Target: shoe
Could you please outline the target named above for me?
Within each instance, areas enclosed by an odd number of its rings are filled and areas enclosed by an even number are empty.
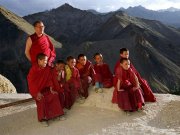
[[[139,108],[138,107],[137,112],[141,112],[145,109],[143,108]]]
[[[41,123],[44,127],[48,127],[49,126],[48,121],[42,121]]]
[[[100,87],[98,90],[98,93],[102,93],[103,91],[102,87],[101,89]]]
[[[63,121],[67,119],[63,116],[60,116],[59,119],[61,121]]]
[[[76,98],[76,102],[80,104],[83,104],[85,102],[85,98],[83,97],[84,98],[80,97],[77,99]]]
[[[131,115],[129,111],[125,111],[126,115],[129,116]]]
[[[100,88],[95,88],[95,92],[98,93],[98,89]]]
[[[82,96],[82,97],[79,98],[85,100],[85,99],[86,98]]]
[[[63,111],[64,111],[64,115],[66,115],[68,111],[69,110],[64,108]]]
[[[86,101],[84,99],[80,99],[80,98],[76,100],[77,103],[82,104]]]

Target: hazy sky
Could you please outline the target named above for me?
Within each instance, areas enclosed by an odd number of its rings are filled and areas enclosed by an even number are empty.
[[[63,4],[66,3],[68,3],[74,7],[85,10],[88,9],[94,9],[100,12],[107,12],[116,10],[120,8],[121,7],[127,8],[130,6],[136,6],[141,5],[148,9],[156,10],[161,9],[165,9],[171,7],[180,8],[180,0],[0,0],[0,5],[3,6],[16,13],[19,15],[23,16],[28,14],[35,13],[41,11],[47,10],[58,7]]]

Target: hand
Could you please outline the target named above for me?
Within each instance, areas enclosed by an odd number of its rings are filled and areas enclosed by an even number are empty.
[[[53,67],[54,67],[54,64],[52,62],[48,62],[48,66]]]
[[[50,91],[52,94],[57,94],[59,93],[53,90],[51,88]]]
[[[44,97],[40,92],[36,95],[38,96],[35,98],[39,101]]]
[[[120,89],[117,91],[124,91],[124,89]]]
[[[132,87],[133,91],[135,91],[140,87],[133,87],[133,89]]]

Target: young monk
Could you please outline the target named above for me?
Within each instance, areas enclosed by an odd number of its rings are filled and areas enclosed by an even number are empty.
[[[139,81],[141,89],[143,90],[143,96],[145,100],[145,102],[156,102],[156,99],[147,81],[141,77],[137,70],[135,68],[131,62],[130,67],[136,75]],[[129,58],[129,50],[126,48],[121,48],[120,51],[120,58]],[[115,66],[114,70],[114,72],[120,63],[119,61],[118,61]],[[117,103],[115,102],[117,101],[115,97],[117,96],[114,96],[114,99],[112,101],[113,103]],[[115,95],[118,93],[112,93]]]
[[[76,66],[79,71],[80,75],[81,82],[82,88],[83,89],[82,96],[86,98],[88,97],[88,90],[90,83],[94,81],[95,73],[92,63],[88,60],[87,61],[87,57],[83,54],[79,54],[78,57],[78,62]]]
[[[57,62],[56,60],[55,67],[53,70],[54,74],[53,77],[54,75],[54,79],[56,79],[58,83],[57,85],[59,85],[56,87],[60,87],[58,89],[59,98],[61,102],[61,104],[63,108],[66,107],[66,99],[65,95],[66,95],[64,90],[65,82],[66,82],[65,79],[66,75],[65,70],[65,62],[62,60],[58,60]]]
[[[137,111],[138,109],[142,109],[142,107],[144,104],[144,99],[141,92],[141,88],[140,88],[138,80],[135,74],[130,67],[130,61],[126,58],[122,58],[121,60],[120,58],[120,63],[118,67],[116,68],[115,75],[116,80],[117,78],[117,83],[115,89],[116,92],[117,90],[117,101],[118,105],[122,110],[127,111]]]
[[[48,57],[44,54],[41,53],[37,55],[37,64],[34,64],[31,68],[27,77],[29,90],[30,93],[36,102],[37,108],[37,110],[38,120],[48,126],[48,120],[62,115],[64,114],[63,110],[60,103],[57,91],[55,91],[54,87],[54,83],[52,78],[52,69],[48,66],[47,65]]]
[[[95,73],[96,71],[95,78],[96,82],[95,83],[96,89],[98,92],[102,92],[102,89],[100,88],[109,88],[113,86],[112,79],[113,81],[113,76],[109,68],[108,64],[107,64],[103,62],[103,58],[102,54],[98,53],[96,53],[95,55],[94,53],[94,58],[95,62],[94,67]]]

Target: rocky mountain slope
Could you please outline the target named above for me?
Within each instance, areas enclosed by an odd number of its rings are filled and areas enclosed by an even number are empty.
[[[112,70],[116,62],[119,58],[119,49],[126,46],[130,51],[130,58],[132,62],[144,78],[148,80],[153,89],[154,92],[172,93],[180,91],[180,37],[180,31],[174,28],[165,25],[158,21],[142,19],[130,16],[121,11],[112,12],[107,14],[93,14],[93,13],[75,8],[67,4],[65,4],[55,9],[26,16],[22,19],[9,11],[1,7],[0,22],[0,35],[1,39],[0,44],[1,48],[0,53],[0,62],[1,64],[0,73],[10,79],[15,86],[18,92],[23,92],[22,88],[27,90],[26,81],[26,77],[29,66],[24,54],[25,42],[27,35],[33,33],[33,28],[28,22],[32,23],[37,20],[42,20],[46,26],[45,32],[59,42],[63,43],[63,48],[56,48],[57,55],[57,59],[65,59],[68,55],[72,55],[76,57],[80,53],[85,53],[91,61],[94,53],[99,52],[103,54],[105,62],[109,64]]]

